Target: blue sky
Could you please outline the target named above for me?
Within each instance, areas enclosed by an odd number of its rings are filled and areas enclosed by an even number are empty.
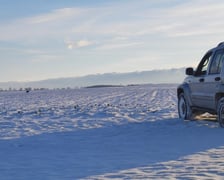
[[[32,0],[0,0],[0,65],[1,69],[0,74],[0,82],[13,81],[29,81],[63,77],[73,77],[94,74],[112,72],[124,72],[141,71],[157,69],[165,69],[192,66],[196,66],[199,61],[205,52],[210,48],[217,45],[220,41],[224,41],[224,25],[223,21],[224,15],[224,2],[220,0],[156,0],[116,0],[112,1],[98,0],[40,0],[36,1]]]

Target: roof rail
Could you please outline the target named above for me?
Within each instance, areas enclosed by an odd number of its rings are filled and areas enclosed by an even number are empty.
[[[224,45],[224,42],[220,42],[217,47]]]

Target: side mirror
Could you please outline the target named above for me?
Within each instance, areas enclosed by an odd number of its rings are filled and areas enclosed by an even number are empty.
[[[189,67],[191,68],[187,68],[185,72],[186,75],[194,75],[194,71],[193,68]]]

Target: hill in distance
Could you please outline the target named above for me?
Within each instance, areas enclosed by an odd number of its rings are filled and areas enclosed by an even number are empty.
[[[156,70],[136,72],[124,73],[112,73],[98,74],[90,75],[79,77],[50,79],[38,81],[22,82],[4,82],[0,83],[0,88],[3,89],[10,89],[8,88],[16,89],[29,87],[34,88],[47,88],[51,89],[56,88],[65,88],[69,87],[72,88],[92,86],[101,85],[119,85],[142,84],[157,84],[168,83],[172,84],[181,83],[183,80],[185,76],[185,68],[180,68],[176,69]]]

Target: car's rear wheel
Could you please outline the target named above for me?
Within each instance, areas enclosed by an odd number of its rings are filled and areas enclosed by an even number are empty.
[[[186,120],[188,119],[188,120],[192,119],[192,111],[188,102],[184,96],[184,93],[181,93],[178,98],[178,110],[179,118]]]
[[[217,111],[218,117],[218,121],[221,127],[224,127],[224,97],[222,98],[218,101],[218,107]]]

